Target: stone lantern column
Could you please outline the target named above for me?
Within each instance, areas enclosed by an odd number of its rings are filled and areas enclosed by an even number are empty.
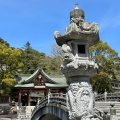
[[[90,77],[94,75],[95,72],[98,67],[97,64],[89,59],[89,47],[96,44],[99,40],[99,29],[97,24],[95,23],[90,24],[90,23],[85,21],[84,18],[84,11],[79,8],[77,4],[74,10],[70,12],[70,25],[67,27],[65,32],[64,35],[61,35],[60,32],[56,31],[54,32],[54,36],[58,45],[62,47],[63,55],[63,59],[64,63],[65,64],[61,65],[61,69],[67,80],[67,82],[69,86],[67,93],[68,97],[68,106],[69,116],[69,120],[94,120],[94,112],[93,110],[94,104],[93,100],[94,98],[91,84],[90,83]]]

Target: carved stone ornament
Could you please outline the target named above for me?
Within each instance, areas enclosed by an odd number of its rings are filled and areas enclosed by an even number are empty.
[[[74,72],[74,70],[76,75],[78,73],[80,75],[79,71],[83,74],[82,72],[89,74],[94,73],[94,71],[98,68],[97,64],[93,61],[86,60],[82,61],[77,59],[76,58],[73,54],[72,52],[72,48],[69,48],[71,47],[66,44],[63,44],[62,46],[63,56],[63,60],[64,64],[62,65],[61,66],[61,70],[62,70],[65,75],[66,73],[66,76],[69,76],[69,72],[71,76]]]
[[[68,104],[69,120],[99,120],[98,118],[94,118],[93,107],[93,94],[91,85],[87,82],[81,82],[77,81],[79,82],[72,82],[69,87],[68,94]]]
[[[63,60],[66,66],[67,64],[69,67],[69,63],[70,63],[74,61],[74,55],[72,54],[72,50],[67,44],[63,44],[62,46],[63,56]]]
[[[89,22],[83,21],[85,20],[80,17],[77,18],[73,18],[71,19],[71,23],[66,29],[65,34],[69,33],[73,31],[74,32],[79,32],[89,34],[96,33],[96,35],[99,31],[99,28],[97,23],[94,23],[90,24]]]

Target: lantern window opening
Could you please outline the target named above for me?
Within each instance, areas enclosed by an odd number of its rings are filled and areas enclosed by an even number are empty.
[[[86,51],[84,43],[83,45],[78,45],[78,54],[86,54]]]

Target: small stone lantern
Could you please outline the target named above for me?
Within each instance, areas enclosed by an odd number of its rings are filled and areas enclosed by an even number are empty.
[[[114,107],[114,103],[111,103],[110,106],[111,106],[110,111],[110,115],[116,115],[116,109]]]
[[[111,103],[110,106],[111,106],[110,111],[110,120],[118,120],[118,118],[116,114],[116,109],[114,107],[114,103]]]
[[[108,115],[108,111],[104,111],[103,120],[110,120],[110,116]]]

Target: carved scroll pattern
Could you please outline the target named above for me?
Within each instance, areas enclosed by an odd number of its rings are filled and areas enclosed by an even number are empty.
[[[93,96],[92,89],[90,84],[86,82],[80,82],[82,83],[77,82],[79,83],[72,83],[70,84],[70,88],[68,92],[68,96],[69,102],[68,104],[69,108],[69,119],[72,120],[84,120],[85,118],[89,118],[89,116],[93,116]]]

